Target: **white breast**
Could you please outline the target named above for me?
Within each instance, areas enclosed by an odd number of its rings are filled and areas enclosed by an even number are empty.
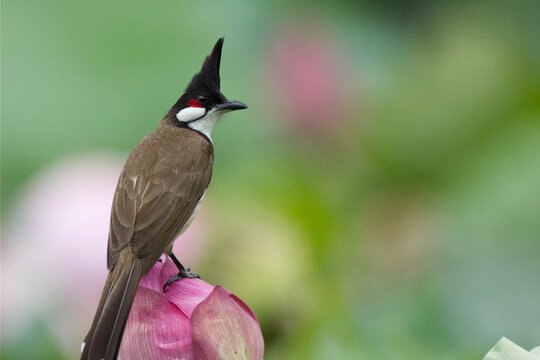
[[[200,209],[201,206],[204,198],[205,197],[205,193],[204,192],[197,204],[192,213],[182,228],[177,236],[177,237],[183,233],[189,226],[192,223]]]

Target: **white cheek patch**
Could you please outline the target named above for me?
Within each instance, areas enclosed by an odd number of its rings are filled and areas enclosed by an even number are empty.
[[[205,108],[199,107],[188,107],[181,110],[181,111],[176,114],[177,119],[182,122],[187,122],[195,120],[204,116],[206,112]]]

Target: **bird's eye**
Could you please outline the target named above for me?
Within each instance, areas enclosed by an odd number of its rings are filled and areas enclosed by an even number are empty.
[[[198,100],[200,104],[202,104],[206,103],[207,99],[206,96],[202,95],[201,95],[196,99]]]

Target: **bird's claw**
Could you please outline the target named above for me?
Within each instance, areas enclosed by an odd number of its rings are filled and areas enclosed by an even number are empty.
[[[170,277],[164,285],[163,288],[163,292],[165,292],[168,286],[172,284],[172,283],[180,280],[184,278],[192,279],[196,278],[200,279],[200,275],[196,273],[192,273],[190,268],[185,269],[187,270],[181,270],[174,276]]]

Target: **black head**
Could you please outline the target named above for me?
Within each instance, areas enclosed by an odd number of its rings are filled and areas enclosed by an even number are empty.
[[[248,108],[247,106],[237,101],[230,101],[220,92],[220,73],[219,75],[221,57],[224,38],[220,38],[216,43],[210,55],[207,56],[201,68],[200,72],[193,76],[191,81],[183,94],[169,112],[166,118],[176,114],[179,122],[189,122],[197,120],[203,117],[208,113],[212,111],[226,110],[228,111]],[[188,110],[183,112],[184,116],[179,116],[181,110]]]

